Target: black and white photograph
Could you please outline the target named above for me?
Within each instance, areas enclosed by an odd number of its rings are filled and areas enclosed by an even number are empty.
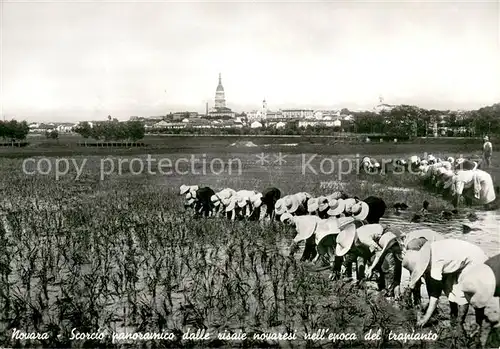
[[[500,158],[497,148],[500,144],[500,1],[346,1],[339,1],[0,0],[0,348],[353,348],[500,349]]]

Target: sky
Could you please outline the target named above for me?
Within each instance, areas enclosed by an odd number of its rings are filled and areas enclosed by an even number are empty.
[[[6,118],[26,119],[30,121],[71,121],[104,119],[109,115],[124,120],[132,116],[164,115],[171,111],[186,110],[204,112],[206,102],[213,106],[218,77],[221,72],[228,107],[239,112],[260,108],[265,97],[269,109],[300,107],[317,109],[352,108],[370,109],[378,104],[381,95],[388,104],[409,104],[438,109],[473,109],[500,102],[500,2],[353,2],[229,2],[35,1],[2,0],[1,5],[1,27],[0,115]]]

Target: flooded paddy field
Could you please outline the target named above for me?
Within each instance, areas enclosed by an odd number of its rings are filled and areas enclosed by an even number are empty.
[[[376,344],[362,340],[369,329],[411,333],[415,325],[416,314],[402,302],[389,301],[372,289],[328,280],[328,272],[312,272],[305,263],[288,257],[288,246],[296,232],[279,223],[259,222],[233,222],[218,218],[194,219],[184,212],[178,190],[180,184],[197,184],[218,190],[223,188],[264,190],[268,186],[277,186],[284,195],[305,190],[313,195],[328,194],[339,189],[362,198],[372,195],[383,197],[389,207],[382,223],[404,234],[413,229],[430,227],[444,234],[477,243],[489,256],[497,253],[500,246],[498,224],[500,220],[498,211],[476,212],[478,220],[470,223],[466,215],[473,209],[464,209],[455,219],[410,224],[411,215],[420,209],[426,199],[437,218],[442,210],[451,209],[451,205],[435,194],[425,191],[414,174],[361,175],[357,173],[357,159],[355,152],[342,156],[305,152],[292,141],[279,141],[295,151],[285,152],[271,147],[227,148],[227,152],[211,151],[193,153],[189,150],[132,155],[97,155],[47,158],[37,157],[23,165],[23,159],[0,159],[1,222],[0,229],[0,268],[2,283],[0,302],[0,341],[3,346],[18,345],[10,336],[14,328],[29,332],[47,332],[51,337],[30,345],[74,347],[107,345],[137,347],[124,341],[113,343],[110,335],[101,341],[70,341],[72,328],[82,332],[94,332],[100,329],[112,332],[161,332],[174,334],[175,339],[156,342],[156,347],[200,346],[225,347],[237,344],[217,340],[215,334],[209,342],[184,343],[179,340],[187,328],[204,329],[212,333],[227,331],[297,333],[298,340],[280,342],[247,340],[246,346],[341,347],[373,348]],[[443,318],[449,317],[445,306],[427,329],[439,334],[438,340],[418,343],[421,348],[448,348],[452,340],[456,347],[471,347],[470,339],[453,337]],[[300,335],[327,327],[331,333],[356,333],[357,340],[331,342],[305,341]],[[377,344],[381,347],[408,347],[415,344],[390,341],[385,337]],[[397,202],[404,202],[410,207],[406,213],[396,216],[390,207]],[[496,166],[490,172],[498,186],[500,178]],[[379,158],[390,158],[394,155],[380,153]]]

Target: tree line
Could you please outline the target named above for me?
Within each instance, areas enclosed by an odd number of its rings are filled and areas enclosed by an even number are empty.
[[[439,127],[444,119],[447,130],[445,136],[479,137],[485,135],[500,135],[500,103],[474,110],[459,113],[451,111],[431,110],[409,105],[400,105],[389,110],[378,113],[369,111],[357,112],[342,109],[341,114],[353,116],[353,121],[343,122],[341,127],[311,126],[299,127],[297,122],[289,122],[282,128],[277,128],[264,122],[262,128],[254,129],[247,126],[239,128],[199,128],[187,127],[180,129],[158,129],[154,132],[174,134],[206,134],[239,135],[332,135],[344,133],[361,134],[373,134],[399,138],[404,136],[415,137],[432,136],[434,132],[433,127],[436,123]],[[144,138],[145,132],[144,122],[134,121],[121,122],[108,116],[108,120],[96,123],[91,127],[89,122],[82,122],[72,130],[85,138],[91,138],[96,140],[113,141],[129,140],[136,141]],[[25,140],[29,132],[29,127],[26,121],[0,121],[0,138],[10,142]],[[46,133],[47,138],[58,139],[58,132],[53,130]]]
[[[282,128],[277,128],[263,121],[263,127],[255,129],[246,126],[238,128],[195,128],[187,126],[179,129],[156,129],[155,132],[173,134],[206,134],[239,135],[331,135],[336,133],[373,134],[396,138],[407,137],[418,137],[433,136],[435,124],[439,130],[445,130],[440,126],[447,126],[444,134],[438,131],[440,136],[478,137],[486,134],[491,135],[500,135],[500,103],[493,105],[476,110],[459,113],[452,111],[430,110],[409,105],[400,105],[388,110],[377,113],[369,111],[357,112],[342,109],[341,114],[354,116],[352,121],[343,122],[341,127],[311,126],[299,127],[297,122],[289,122]]]
[[[18,141],[25,140],[29,132],[29,127],[26,121],[17,122],[17,120],[12,120],[8,121],[0,121],[0,137],[5,141],[13,142]]]
[[[139,121],[118,122],[117,119],[96,123],[91,126],[88,122],[83,122],[73,129],[73,131],[81,135],[84,139],[91,138],[96,140],[111,141],[118,141],[127,140],[136,141],[144,138],[145,132],[145,128],[143,123]]]
[[[379,114],[371,112],[367,112],[353,113],[355,121],[356,132],[363,133],[380,133],[390,135],[408,134],[415,137],[432,136],[434,132],[434,124],[438,127],[445,126],[447,130],[444,135],[447,136],[461,136],[468,137],[481,136],[487,134],[496,135],[500,135],[500,102],[491,106],[481,108],[477,110],[467,111],[459,113],[452,111],[429,110],[415,106],[405,105],[397,106],[390,110],[382,111]]]

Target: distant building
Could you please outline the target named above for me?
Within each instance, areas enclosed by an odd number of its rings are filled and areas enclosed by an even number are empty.
[[[166,121],[163,120],[158,122],[154,124],[153,124],[152,128],[157,129],[167,128],[167,127],[171,125],[172,124]]]
[[[330,110],[316,110],[318,111],[314,111],[313,117],[316,119],[320,120],[326,117],[334,118],[340,116],[340,111]]]
[[[334,127],[338,127],[338,123],[341,121],[333,120],[299,120],[298,125],[298,127],[306,127],[310,126],[314,127],[315,126]]]
[[[57,123],[56,130],[60,133],[68,133],[73,132],[73,128],[77,126],[77,124],[69,123],[59,123],[58,125]]]
[[[162,120],[162,121],[157,122],[153,123],[148,122],[145,126],[146,129],[151,131],[165,129],[181,129],[186,127],[186,124],[181,122],[174,122]]]
[[[33,123],[29,125],[28,124],[29,130],[30,132],[35,133],[43,133],[47,131],[51,131],[57,129],[57,127],[55,124],[51,123]]]
[[[252,128],[260,128],[264,125],[263,124],[257,121],[255,121],[251,123],[250,126]]]
[[[215,99],[215,103],[214,107],[208,113],[208,117],[213,118],[235,118],[235,113],[231,109],[226,107],[225,91],[222,85],[221,79],[221,75],[219,72],[219,82],[216,89]]]
[[[282,113],[269,110],[268,108],[267,101],[264,99],[262,102],[262,106],[260,110],[253,110],[247,114],[247,117],[249,121],[263,121],[276,118],[282,117]]]
[[[185,118],[195,118],[199,117],[198,113],[196,112],[176,112],[168,116],[173,120],[175,121],[177,120],[181,120]]]
[[[267,111],[266,115],[266,119],[268,120],[281,119],[283,118],[281,111],[274,112],[272,111]]]
[[[379,113],[383,111],[390,111],[396,106],[384,103],[384,101],[383,97],[380,97],[379,100],[379,104],[376,106],[375,106],[373,111],[378,114]]]
[[[281,111],[283,118],[288,119],[304,119],[313,118],[314,116],[314,110],[310,109],[284,109]]]
[[[187,120],[187,127],[198,128],[212,128],[212,121],[205,119],[200,119],[202,118],[198,119],[191,119]]]

